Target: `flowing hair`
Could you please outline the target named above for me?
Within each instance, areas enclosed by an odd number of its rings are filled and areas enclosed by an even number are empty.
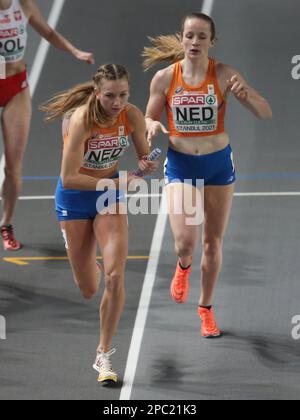
[[[108,117],[100,102],[97,98],[95,92],[101,85],[102,80],[120,80],[124,78],[129,82],[130,77],[128,72],[123,66],[116,64],[107,64],[100,67],[91,81],[77,85],[65,91],[58,93],[49,100],[40,106],[39,109],[47,114],[45,118],[45,122],[50,122],[60,117],[63,118],[64,116],[72,114],[78,107],[86,105],[85,120],[86,129],[91,129],[95,124],[99,125],[105,123]]]
[[[179,61],[183,59],[185,55],[183,47],[181,43],[183,38],[185,24],[187,19],[191,19],[194,18],[203,20],[209,23],[211,28],[211,41],[216,40],[216,28],[214,20],[209,16],[203,13],[191,13],[183,18],[180,32],[172,35],[161,35],[155,38],[151,37],[148,38],[154,46],[152,47],[145,47],[142,54],[144,58],[143,66],[145,71],[149,70],[153,66],[161,62],[169,62],[174,63]]]

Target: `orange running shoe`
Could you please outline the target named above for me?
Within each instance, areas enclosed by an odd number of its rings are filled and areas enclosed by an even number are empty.
[[[191,266],[187,269],[185,270],[181,268],[179,260],[178,262],[175,274],[171,283],[170,290],[171,296],[174,301],[180,304],[185,302],[187,298],[189,290],[189,276],[191,272]]]
[[[21,245],[15,238],[12,225],[8,225],[6,226],[2,226],[1,229],[1,235],[2,237],[4,250],[11,251],[16,251],[20,249]]]
[[[201,333],[204,338],[214,338],[219,337],[221,336],[221,332],[218,327],[215,320],[215,317],[213,308],[209,309],[208,308],[198,307],[198,313],[202,321],[201,329]]]

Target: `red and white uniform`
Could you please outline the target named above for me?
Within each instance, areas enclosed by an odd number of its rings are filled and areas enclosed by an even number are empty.
[[[18,62],[24,57],[27,41],[27,26],[28,20],[20,4],[19,0],[12,0],[11,6],[6,10],[0,10],[0,55],[5,58],[6,63]]]
[[[27,41],[27,26],[28,20],[20,4],[19,0],[12,0],[11,6],[5,10],[0,10],[0,55],[2,66],[6,64],[18,62],[24,58]],[[5,107],[10,100],[16,95],[28,87],[27,74],[26,70],[23,71],[7,78],[0,78],[0,108]]]

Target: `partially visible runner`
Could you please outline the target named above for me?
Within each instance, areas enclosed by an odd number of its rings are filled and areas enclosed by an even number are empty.
[[[31,100],[28,85],[26,67],[24,56],[27,43],[27,22],[31,25],[35,30],[53,46],[71,54],[79,60],[94,64],[93,54],[79,50],[60,34],[49,26],[41,14],[34,0],[0,0],[0,56],[4,57],[6,64],[6,79],[0,80],[0,108],[3,108],[1,123],[4,145],[5,167],[5,175],[2,190],[2,199],[3,213],[0,224],[0,232],[2,237],[4,249],[10,251],[16,251],[22,246],[15,238],[12,225],[12,221],[16,204],[22,185],[22,166],[29,133],[32,110]]]
[[[201,332],[205,338],[219,337],[221,332],[216,323],[213,308],[213,295],[221,269],[223,240],[230,214],[236,176],[229,138],[224,128],[224,121],[228,95],[231,94],[258,118],[267,119],[272,117],[272,111],[267,101],[256,92],[233,67],[210,58],[209,53],[216,40],[215,24],[211,17],[201,13],[191,13],[183,19],[181,33],[177,35],[163,36],[152,39],[156,48],[144,48],[145,70],[157,63],[167,61],[175,63],[156,73],[152,81],[149,101],[146,113],[148,140],[150,141],[161,132],[169,134],[170,142],[165,168],[165,175],[168,186],[169,217],[175,241],[176,251],[179,259],[174,277],[170,288],[172,299],[179,304],[185,302],[188,296],[192,259],[199,242],[199,226],[187,225],[185,211],[181,215],[174,213],[174,208],[184,209],[183,197],[187,194],[196,195],[196,180],[204,180],[204,217],[202,242],[203,248],[201,267],[202,288],[198,308],[198,313],[202,321]],[[166,108],[169,131],[160,122],[164,108]],[[192,186],[183,180],[192,180]]]
[[[131,136],[139,161],[139,167],[144,175],[153,173],[158,167],[158,162],[149,162],[145,160],[150,151],[146,136],[146,128],[144,116],[138,108],[128,103],[129,93],[129,75],[122,65],[108,64],[100,67],[92,82],[79,85],[56,96],[40,108],[48,113],[48,121],[64,116],[63,125],[64,148],[61,173],[56,192],[56,210],[66,244],[75,282],[86,299],[90,299],[98,292],[100,270],[96,270],[96,253],[98,244],[102,253],[104,265],[105,289],[100,306],[100,340],[94,367],[99,373],[98,381],[104,385],[117,382],[117,375],[112,369],[110,357],[115,351],[111,346],[124,306],[125,298],[125,289],[124,285],[125,267],[128,254],[128,224],[126,212],[124,208],[121,181],[118,170],[119,160],[130,147],[129,136]],[[98,200],[105,194],[111,198],[109,203],[106,199],[101,207]],[[141,179],[130,173],[128,177],[128,184],[132,181]],[[116,205],[116,211],[110,211],[110,205]],[[105,215],[104,206],[108,207]]]

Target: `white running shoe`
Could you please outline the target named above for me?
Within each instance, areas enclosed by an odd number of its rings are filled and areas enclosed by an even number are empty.
[[[108,352],[106,353],[102,352],[104,351],[99,351],[97,354],[95,362],[93,366],[94,369],[99,373],[98,382],[99,382],[104,386],[109,385],[113,383],[117,383],[118,379],[117,375],[112,369],[110,358],[116,351],[115,347]]]

